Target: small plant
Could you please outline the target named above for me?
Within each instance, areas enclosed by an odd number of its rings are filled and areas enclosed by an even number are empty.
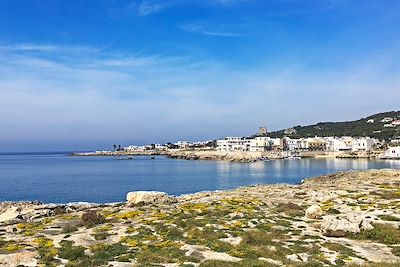
[[[105,222],[105,218],[100,214],[93,210],[89,210],[82,215],[81,220],[82,225],[88,228],[94,227],[96,225],[101,224]]]
[[[288,216],[303,216],[304,214],[303,208],[300,206],[294,203],[279,203],[276,208],[276,211],[285,213]]]
[[[76,232],[78,229],[79,221],[70,221],[66,223],[62,226],[62,233],[66,234]]]
[[[60,242],[61,247],[58,251],[58,254],[60,258],[62,258],[66,259],[70,261],[75,261],[78,259],[85,257],[85,248],[81,246],[73,246],[73,242],[71,241],[64,240]]]

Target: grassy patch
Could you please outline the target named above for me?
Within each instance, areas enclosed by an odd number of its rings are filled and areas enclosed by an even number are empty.
[[[184,251],[180,250],[180,244],[174,243],[170,243],[166,246],[149,246],[138,253],[136,258],[139,263],[182,263],[185,261],[198,261],[195,259],[190,257],[186,257]]]
[[[321,245],[332,251],[338,252],[342,257],[341,258],[355,257],[359,257],[352,249],[348,247],[338,243],[328,242],[325,243]]]
[[[268,263],[267,262],[255,259],[245,259],[239,262],[230,262],[213,260],[209,260],[205,261],[200,264],[200,267],[249,267],[258,267],[275,266]]]
[[[112,260],[121,261],[121,260],[125,261],[133,256],[134,255],[130,253],[128,246],[126,246],[120,243],[117,243],[113,244],[99,244],[91,247],[90,250],[92,251],[93,255],[92,257],[94,261],[98,263],[99,264],[105,264],[109,261],[114,261]]]
[[[43,237],[41,237],[34,240],[33,243],[37,245],[38,252],[39,256],[39,262],[45,265],[46,266],[56,266],[58,262],[54,257],[57,256],[57,249],[54,248],[53,241],[50,239]]]
[[[338,210],[333,208],[329,208],[326,212],[327,214],[332,215],[336,215],[342,213]]]
[[[400,217],[398,217],[390,215],[379,215],[378,217],[383,220],[388,221],[400,221]]]
[[[64,240],[60,242],[61,248],[58,249],[58,254],[60,258],[66,259],[70,261],[75,261],[79,259],[86,258],[85,252],[85,248],[81,246],[73,246],[73,242],[71,241]]]
[[[399,244],[400,242],[400,229],[397,228],[393,226],[384,224],[374,224],[374,229],[370,230],[364,230],[357,234],[349,234],[349,236],[348,237],[357,239],[368,240],[379,242],[385,244]]]

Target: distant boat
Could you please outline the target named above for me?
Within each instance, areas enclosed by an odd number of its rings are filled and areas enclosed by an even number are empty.
[[[290,156],[285,159],[294,160],[298,160],[302,158],[299,156]]]
[[[150,159],[155,159],[155,157],[151,157]]]
[[[128,157],[124,158],[117,158],[117,160],[131,160],[134,158],[132,157]]]

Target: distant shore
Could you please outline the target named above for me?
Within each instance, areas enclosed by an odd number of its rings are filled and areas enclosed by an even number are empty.
[[[143,156],[152,156],[161,155],[170,158],[192,160],[216,160],[247,163],[265,160],[269,160],[290,158],[291,153],[286,151],[251,152],[247,151],[226,152],[214,150],[186,150],[173,149],[169,150],[157,150],[135,151],[102,151],[90,152],[72,153],[71,156],[114,156],[118,157]],[[358,159],[377,159],[385,152],[380,150],[379,151],[363,152],[335,152],[313,151],[306,151],[296,152],[296,156],[303,158],[334,158],[351,159],[349,158]]]

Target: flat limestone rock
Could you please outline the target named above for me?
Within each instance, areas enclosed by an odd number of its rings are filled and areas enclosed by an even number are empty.
[[[0,254],[0,266],[4,266],[13,267],[21,266],[32,267],[37,266],[37,261],[36,256],[37,258],[37,253],[35,252],[23,251],[24,252],[19,252],[11,254]]]
[[[20,215],[19,209],[16,207],[11,207],[4,212],[0,214],[0,222],[6,222],[12,220],[16,218]]]
[[[328,237],[345,237],[349,233],[358,233],[362,230],[370,230],[374,227],[362,216],[355,214],[349,214],[343,218],[338,218],[335,216],[325,216],[322,221],[321,228],[322,234]]]
[[[157,204],[170,203],[174,203],[177,201],[175,197],[171,196],[164,192],[150,191],[137,191],[133,192],[129,192],[126,197],[128,204]]]

